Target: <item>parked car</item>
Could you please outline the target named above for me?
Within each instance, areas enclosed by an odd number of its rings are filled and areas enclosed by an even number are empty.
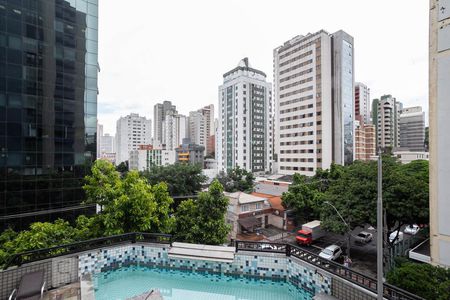
[[[364,244],[371,242],[373,239],[373,234],[365,231],[361,231],[355,238],[355,242],[359,243]]]
[[[409,225],[405,228],[403,232],[406,234],[414,235],[418,233],[417,232],[421,229],[420,228],[417,224],[411,224]]]
[[[403,241],[403,232],[402,232],[398,230],[393,232],[389,235],[389,242],[392,243],[396,244],[402,241]],[[394,240],[395,238],[395,242]]]
[[[324,259],[331,260],[335,260],[341,256],[342,254],[342,250],[339,246],[335,245],[330,245],[324,249],[319,253],[319,257],[326,258]]]

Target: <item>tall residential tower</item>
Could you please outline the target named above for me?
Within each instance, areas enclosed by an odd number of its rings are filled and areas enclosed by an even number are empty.
[[[278,157],[278,174],[290,174],[299,173],[310,176],[315,174],[317,168],[328,169],[333,161],[340,164],[348,163],[354,160],[353,98],[354,92],[353,38],[341,30],[332,35],[322,30],[316,33],[295,37],[274,50],[274,90],[276,102],[276,133],[275,152]]]
[[[272,118],[272,97],[271,84],[266,81],[266,74],[250,66],[248,58],[243,58],[236,67],[223,75],[223,84],[219,88],[219,118],[217,134],[217,146],[216,153],[219,171],[225,171],[238,166],[251,172],[258,173],[270,172],[272,168],[272,146],[273,140],[272,131],[273,127]]]
[[[151,144],[151,120],[144,117],[139,116],[139,114],[131,113],[131,114],[121,118],[117,121],[116,126],[116,164],[118,165],[122,162],[128,161],[129,159],[130,151],[138,149],[140,145],[147,145]]]

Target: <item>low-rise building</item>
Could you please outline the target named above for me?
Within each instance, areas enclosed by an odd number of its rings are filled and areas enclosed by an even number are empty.
[[[270,222],[270,217],[273,211],[267,198],[252,195],[241,192],[237,192],[233,193],[225,193],[225,195],[229,200],[229,204],[226,219],[227,219],[227,223],[231,225],[231,238],[235,239],[238,234],[249,232],[254,232],[260,228],[265,228]]]
[[[196,164],[200,164],[202,167],[204,163],[204,155],[205,147],[203,146],[191,143],[190,139],[186,138],[187,139],[183,139],[183,143],[179,147],[175,149],[176,153],[176,162]]]
[[[130,152],[130,170],[137,170],[141,171],[150,170],[156,166],[164,166],[176,163],[175,162],[175,158],[176,154],[174,150],[169,150],[158,147],[154,147],[151,145],[141,145],[139,149]]]
[[[402,164],[406,164],[411,162],[415,160],[429,160],[429,152],[417,151],[395,151],[393,156],[397,157]]]
[[[286,230],[287,228],[287,212],[283,205],[282,206],[282,201],[281,196],[276,196],[268,194],[253,192],[251,195],[259,197],[263,197],[267,199],[272,209],[272,213],[269,216],[269,224],[280,229]]]

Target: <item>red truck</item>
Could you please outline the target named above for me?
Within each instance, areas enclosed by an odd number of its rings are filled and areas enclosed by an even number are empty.
[[[323,230],[321,229],[320,225],[320,221],[316,220],[308,223],[303,224],[301,230],[298,230],[296,238],[297,243],[301,245],[311,245],[313,241],[321,237],[325,234]]]

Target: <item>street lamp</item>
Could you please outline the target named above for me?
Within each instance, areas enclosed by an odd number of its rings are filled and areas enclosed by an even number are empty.
[[[350,259],[350,243],[351,229],[347,222],[345,220],[334,205],[333,205],[328,201],[324,201],[324,203],[330,205],[336,212],[346,226],[347,226],[348,230],[347,249],[347,255]]]
[[[378,173],[377,191],[378,195],[377,200],[377,300],[383,300],[383,214],[382,191],[382,161],[381,148],[379,148],[378,153]]]

